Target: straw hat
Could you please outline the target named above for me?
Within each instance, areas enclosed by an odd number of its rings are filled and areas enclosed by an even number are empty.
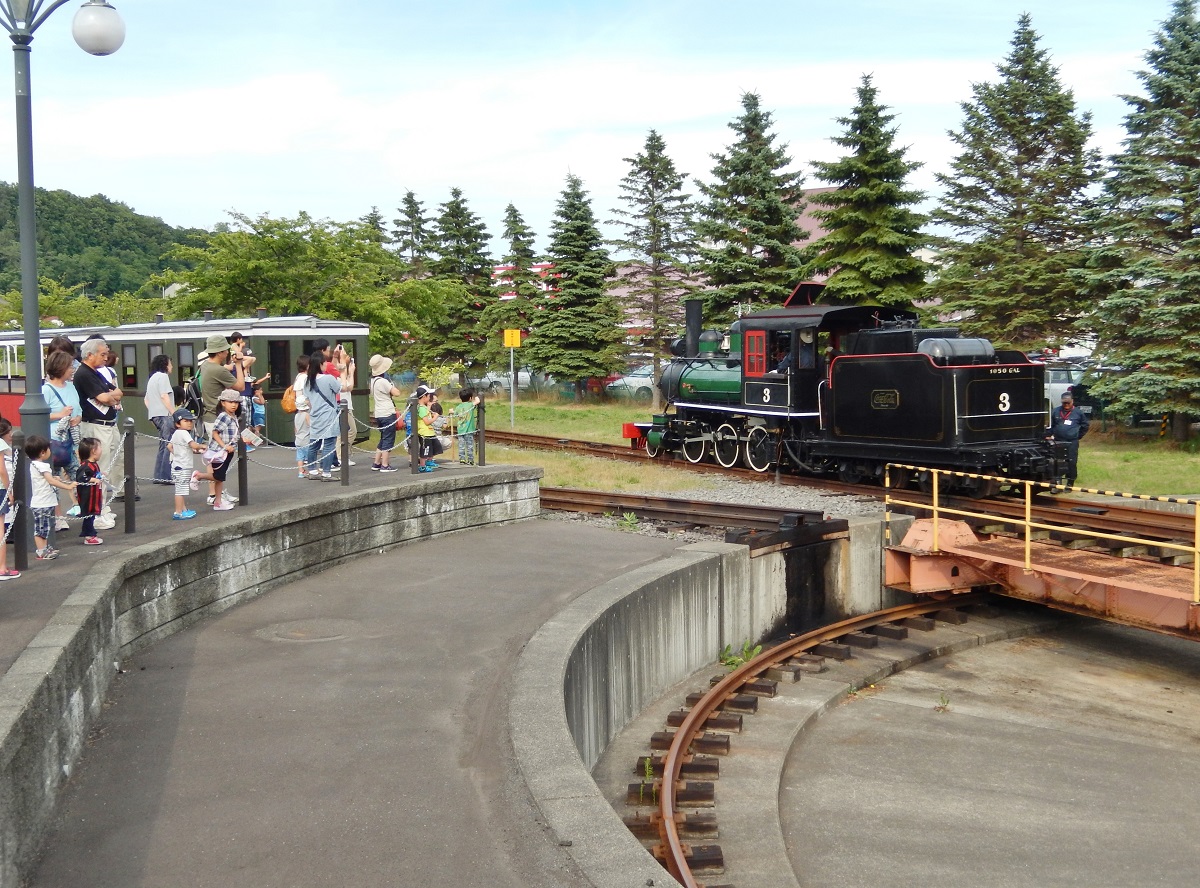
[[[375,353],[369,360],[370,372],[372,376],[381,376],[389,370],[393,363],[392,359]]]

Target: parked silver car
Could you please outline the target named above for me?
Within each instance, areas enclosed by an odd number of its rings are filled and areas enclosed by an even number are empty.
[[[638,403],[651,403],[653,392],[653,365],[643,365],[632,370],[627,374],[607,384],[605,388],[606,392],[610,397],[625,398],[631,399]]]

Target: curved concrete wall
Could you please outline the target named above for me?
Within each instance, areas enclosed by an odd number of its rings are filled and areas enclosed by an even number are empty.
[[[518,763],[534,799],[556,839],[595,886],[661,885],[678,884],[646,853],[596,787],[589,771],[615,735],[647,705],[672,685],[715,660],[722,646],[765,636],[779,627],[786,610],[786,590],[778,553],[751,560],[745,546],[705,543],[681,547],[676,554],[602,585],[575,600],[539,630],[525,648],[518,665],[510,707],[510,730]]]
[[[270,588],[367,552],[382,550],[418,539],[489,524],[539,515],[538,470],[517,468],[470,476],[436,478],[417,486],[355,492],[321,503],[319,512],[306,505],[286,511],[231,520],[220,527],[179,534],[105,560],[82,581],[0,681],[0,886],[18,886],[22,870],[35,854],[61,788],[75,763],[122,656]]]

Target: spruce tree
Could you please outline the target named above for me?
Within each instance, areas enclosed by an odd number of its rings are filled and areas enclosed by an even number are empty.
[[[392,240],[398,252],[412,268],[416,276],[424,276],[429,260],[432,239],[431,219],[424,213],[423,203],[417,199],[414,192],[410,190],[405,193],[401,206],[397,211],[401,215],[393,220]]]
[[[482,294],[490,286],[492,266],[486,243],[491,239],[482,220],[470,209],[460,189],[452,187],[450,200],[440,206],[440,214],[435,223],[432,245],[437,257],[430,264],[431,271],[438,277],[458,279]]]
[[[500,265],[489,301],[481,315],[478,332],[482,344],[477,357],[479,362],[490,367],[508,367],[508,355],[503,343],[502,331],[506,329],[529,330],[530,321],[542,294],[541,276],[533,267],[538,260],[534,247],[535,235],[514,205],[510,203],[505,210],[503,238],[508,245]]]
[[[1125,119],[1127,134],[1122,151],[1111,159],[1111,173],[1105,184],[1104,246],[1098,250],[1091,282],[1103,297],[1089,323],[1098,338],[1096,354],[1102,363],[1128,368],[1128,373],[1107,377],[1095,386],[1119,414],[1176,411],[1175,437],[1186,438],[1191,417],[1200,412],[1200,215],[1200,31],[1194,0],[1176,0],[1171,14],[1155,35],[1153,47],[1145,54],[1147,69],[1137,73],[1145,94],[1123,97],[1131,109]]]
[[[1077,113],[1073,94],[1062,85],[1026,14],[1020,17],[1007,58],[998,67],[999,81],[973,85],[973,101],[963,103],[963,130],[949,134],[962,151],[952,163],[952,174],[936,176],[946,191],[932,219],[954,231],[952,236],[941,240],[940,274],[927,292],[942,301],[941,312],[961,312],[963,329],[1001,343],[1026,347],[1045,344],[1058,345],[1072,336],[1071,324],[1087,310],[1089,304],[1074,275],[1085,262],[1091,229],[1088,223],[1089,190],[1100,174],[1098,151],[1087,147],[1092,131],[1089,113]]]
[[[808,236],[797,224],[797,217],[804,208],[801,173],[785,171],[791,161],[784,144],[775,147],[770,113],[760,109],[760,96],[748,92],[742,96],[743,115],[728,125],[738,136],[726,153],[714,154],[713,184],[697,183],[707,202],[701,208],[696,230],[701,243],[701,268],[712,288],[705,294],[706,315],[711,321],[729,320],[738,305],[746,304],[758,307],[781,304],[804,277],[803,257],[795,244]]]
[[[363,225],[366,234],[372,242],[379,244],[387,244],[389,240],[383,217],[377,206],[372,206],[369,212],[360,218],[359,222]]]
[[[460,189],[452,187],[450,200],[440,206],[431,243],[436,257],[429,262],[429,270],[435,278],[461,282],[465,288],[453,291],[452,298],[438,321],[430,326],[426,333],[440,343],[448,360],[468,366],[474,362],[480,346],[477,336],[479,318],[490,297],[492,263],[487,253],[487,242],[490,238],[482,221],[470,210]]]
[[[887,106],[880,105],[870,75],[864,75],[857,91],[858,103],[848,117],[837,118],[845,133],[832,140],[850,152],[836,162],[813,162],[818,177],[838,187],[818,198],[822,208],[813,212],[828,233],[812,245],[813,270],[829,274],[821,301],[839,304],[911,305],[925,283],[927,265],[913,254],[926,241],[919,229],[927,219],[910,208],[924,198],[923,193],[906,189],[905,178],[922,164],[904,160],[905,149],[894,147],[896,128],[888,126],[896,115],[886,113]]]
[[[613,284],[613,293],[620,293],[626,312],[634,323],[647,329],[645,340],[653,350],[656,382],[659,376],[660,359],[668,358],[670,340],[679,333],[683,314],[683,301],[697,289],[698,283],[691,264],[698,252],[694,229],[694,207],[690,195],[684,192],[685,174],[679,173],[666,151],[665,140],[654,130],[650,130],[642,152],[631,158],[623,158],[631,167],[620,183],[621,197],[628,209],[615,208],[611,211],[619,217],[611,223],[625,230],[623,236],[609,243],[630,256],[631,260],[623,264]],[[655,385],[653,409],[658,410],[659,393]]]
[[[623,365],[624,349],[620,310],[606,289],[606,281],[612,272],[612,264],[597,226],[589,198],[578,176],[569,175],[552,221],[549,260],[553,262],[552,277],[553,290],[543,295],[526,344],[528,364],[562,381],[575,382],[577,398],[582,398],[588,377],[604,376]]]

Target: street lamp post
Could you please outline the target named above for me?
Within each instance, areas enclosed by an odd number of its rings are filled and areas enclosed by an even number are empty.
[[[27,437],[33,434],[49,437],[49,408],[41,393],[42,367],[36,250],[31,94],[30,87],[30,46],[35,30],[67,0],[0,0],[0,20],[8,31],[14,46],[14,56],[19,208],[18,212],[22,287],[22,310],[25,345],[25,397],[19,410],[22,430]],[[80,47],[93,55],[108,55],[117,50],[124,41],[125,27],[115,9],[104,0],[87,0],[77,12],[72,27],[73,36]]]

